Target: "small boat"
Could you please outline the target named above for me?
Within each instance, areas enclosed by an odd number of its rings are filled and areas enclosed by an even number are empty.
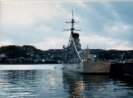
[[[80,73],[84,73],[101,74],[108,74],[110,71],[110,63],[106,62],[102,62],[97,60],[95,60],[95,55],[91,54],[90,54],[88,46],[87,47],[86,49],[81,49],[80,39],[79,38],[79,34],[74,31],[79,31],[81,30],[77,30],[74,28],[74,24],[76,23],[73,17],[73,10],[72,13],[72,18],[71,22],[65,22],[67,23],[71,23],[71,27],[70,29],[66,29],[70,31],[70,37],[68,43],[68,45],[66,46],[63,45],[64,56],[63,65],[63,69],[66,70],[67,70]]]

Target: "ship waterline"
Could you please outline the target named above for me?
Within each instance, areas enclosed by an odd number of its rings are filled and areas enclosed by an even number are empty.
[[[91,74],[109,74],[110,70],[110,65],[112,64],[105,62],[83,62],[85,61],[81,62],[78,64],[63,64],[64,68],[64,70],[67,70],[76,72],[86,74],[86,73]]]

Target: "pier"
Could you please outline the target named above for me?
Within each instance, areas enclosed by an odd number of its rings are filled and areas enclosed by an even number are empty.
[[[115,64],[111,64],[110,70],[110,74],[115,75],[125,75],[126,74],[133,75],[133,63],[117,63]]]

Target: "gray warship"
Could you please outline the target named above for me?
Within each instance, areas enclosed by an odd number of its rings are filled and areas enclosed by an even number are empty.
[[[76,31],[80,31],[81,30],[77,30],[74,28],[74,24],[76,23],[73,17],[73,10],[72,13],[72,18],[70,22],[66,22],[66,23],[70,23],[71,24],[71,28],[70,29],[66,29],[70,31],[70,37],[68,43],[68,45],[67,46],[63,45],[64,56],[63,65],[63,69],[66,70],[67,70],[80,73],[101,74],[108,74],[110,71],[110,63],[106,62],[96,61],[94,55],[89,53],[89,49],[88,45],[86,49],[81,49],[81,46],[79,37],[79,33],[74,32]]]

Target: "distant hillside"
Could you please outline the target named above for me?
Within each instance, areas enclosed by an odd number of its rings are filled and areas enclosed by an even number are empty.
[[[60,62],[61,58],[62,60],[62,55],[60,54],[63,54],[61,49],[52,49],[45,51],[43,51],[34,47],[34,46],[25,45],[23,46],[19,46],[12,45],[8,46],[4,46],[0,47],[0,54],[5,54],[6,56],[6,60],[7,58],[6,62],[4,59],[4,62],[9,63],[56,63]],[[2,59],[1,61],[3,61]]]
[[[63,49],[50,49],[45,51],[38,49],[33,46],[27,45],[19,46],[12,45],[8,46],[4,46],[0,47],[0,54],[3,54],[7,57],[3,59],[0,59],[0,62],[3,63],[27,63],[25,64],[30,63],[28,64],[37,63],[61,63],[63,60],[64,56]],[[114,60],[123,59],[121,60],[128,59],[132,59],[133,57],[133,50],[128,51],[114,50],[110,50],[94,49],[90,49],[90,53],[96,55],[96,59],[97,58],[101,60]]]
[[[95,54],[99,57],[97,58],[103,59],[107,59],[105,60],[112,59],[118,59],[122,58],[125,59],[132,59],[133,57],[133,50],[109,50],[95,49],[90,49],[90,53],[93,54]]]

